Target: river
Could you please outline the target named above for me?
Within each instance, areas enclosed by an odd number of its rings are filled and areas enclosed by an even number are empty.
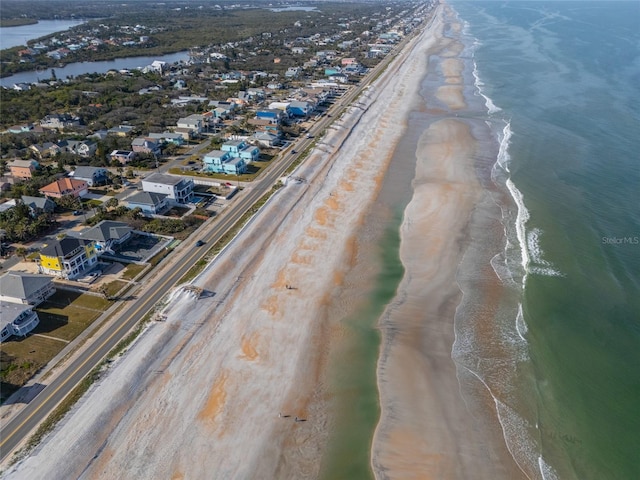
[[[72,27],[85,23],[85,20],[40,20],[37,24],[33,24],[13,27],[0,27],[0,49],[5,49],[22,45],[26,45],[27,41],[36,39],[48,35],[70,29]]]
[[[54,68],[57,79],[63,79],[89,73],[105,73],[110,70],[115,69],[134,69],[144,67],[149,65],[156,60],[171,63],[188,60],[189,56],[187,51],[157,56],[144,56],[120,58],[106,61],[86,62],[77,62],[68,64],[60,68]],[[34,71],[17,73],[11,76],[0,79],[0,87],[10,88],[17,83],[34,83],[51,78],[51,69],[46,69],[39,72]]]

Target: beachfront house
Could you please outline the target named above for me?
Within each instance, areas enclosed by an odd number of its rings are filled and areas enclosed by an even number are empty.
[[[35,160],[26,160],[16,159],[8,164],[10,170],[11,176],[15,178],[26,179],[31,179],[36,170],[40,168],[39,163]]]
[[[143,191],[163,194],[167,195],[167,201],[180,204],[190,203],[193,198],[193,194],[194,184],[193,180],[167,174],[155,173],[150,175],[142,180]]]
[[[94,241],[70,237],[65,237],[60,240],[53,241],[41,249],[39,253],[39,267],[40,273],[51,275],[67,279],[75,279],[92,268],[97,263],[97,253],[94,247]]]
[[[48,298],[55,293],[55,288],[50,276],[25,272],[15,272],[11,271],[0,277],[0,301],[36,306],[42,303]]]
[[[2,314],[0,317],[0,342],[4,342],[12,336],[25,336],[39,325],[39,319],[37,313],[33,310],[33,306],[19,303],[0,301],[0,310]]]
[[[260,151],[258,147],[249,145],[243,140],[230,140],[222,144],[221,151],[229,153],[232,158],[241,158],[247,163],[259,160]]]
[[[80,232],[69,232],[72,237],[89,240],[94,242],[94,247],[98,254],[107,253],[113,253],[113,249],[127,242],[132,236],[133,229],[125,223],[116,221],[104,220],[94,226],[86,229]]]
[[[238,175],[244,173],[246,170],[246,161],[240,157],[234,158],[228,151],[214,150],[207,153],[203,158],[203,171],[208,172],[231,174]]]
[[[143,192],[138,192],[128,197],[125,202],[129,209],[140,208],[143,214],[148,216],[161,214],[169,207],[167,200],[168,195],[160,193],[141,191]]]

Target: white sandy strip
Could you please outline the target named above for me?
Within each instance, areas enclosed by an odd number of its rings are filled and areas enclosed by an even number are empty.
[[[315,478],[318,473],[321,454],[327,440],[326,415],[315,395],[325,349],[322,318],[327,294],[348,265],[348,246],[367,206],[374,197],[394,146],[400,137],[417,87],[426,67],[426,51],[434,37],[423,33],[412,52],[399,59],[361,101],[372,104],[349,135],[349,128],[361,113],[356,107],[345,116],[296,175],[310,179],[310,183],[290,184],[279,192],[258,217],[197,283],[216,295],[196,301],[185,293],[169,306],[167,322],[153,324],[121,361],[116,364],[33,454],[10,471],[7,478],[49,479],[88,478]],[[278,412],[307,418],[306,423],[278,417]],[[327,153],[336,150],[331,168],[325,168]]]

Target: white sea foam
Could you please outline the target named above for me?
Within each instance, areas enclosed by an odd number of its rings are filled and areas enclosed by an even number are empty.
[[[518,312],[516,318],[515,327],[516,325],[516,330],[521,339],[526,342],[525,336],[528,330],[524,317],[523,312],[522,306],[521,302],[518,306]]]
[[[505,125],[502,132],[496,164],[509,174],[509,166],[511,158],[509,153],[509,149],[510,141],[512,135],[511,124],[509,120]]]
[[[561,272],[557,271],[551,263],[543,258],[544,253],[540,245],[540,238],[543,232],[539,229],[535,228],[528,232],[527,239],[527,245],[532,265],[528,272],[546,276],[563,276]]]
[[[558,476],[551,466],[546,463],[542,456],[538,456],[538,465],[540,470],[541,476],[543,480],[558,480],[559,478]]]
[[[506,181],[506,185],[517,205],[516,228],[516,233],[521,253],[521,265],[525,273],[523,280],[523,288],[526,281],[526,275],[528,272],[530,261],[530,257],[527,244],[526,224],[530,217],[529,211],[527,209],[524,202],[524,198],[521,192],[516,187],[509,177]]]
[[[491,115],[501,111],[502,109],[496,106],[491,99],[483,91],[482,87],[485,85],[480,78],[480,76],[477,68],[477,64],[474,60],[473,65],[473,75],[475,79],[474,84],[477,90],[478,94],[484,98],[486,107],[488,111],[489,115]]]

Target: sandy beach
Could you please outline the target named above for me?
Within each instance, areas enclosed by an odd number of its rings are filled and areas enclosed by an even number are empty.
[[[346,338],[342,318],[354,305],[336,305],[346,280],[358,261],[366,215],[379,192],[391,158],[406,128],[430,54],[443,58],[438,100],[452,112],[465,109],[460,44],[443,37],[444,24],[452,23],[452,32],[460,29],[445,4],[438,6],[430,28],[415,38],[386,71],[330,129],[307,160],[286,184],[194,283],[208,293],[201,298],[178,288],[163,305],[166,321],[152,324],[122,358],[113,363],[88,393],[32,454],[5,473],[6,478],[53,479],[84,478],[194,479],[215,478],[322,478],[324,457],[336,422],[335,395],[329,380],[332,348]],[[378,369],[381,417],[373,439],[370,464],[377,479],[513,479],[522,476],[506,450],[500,432],[492,427],[490,401],[486,419],[472,417],[461,395],[451,351],[454,339],[453,318],[460,295],[454,276],[467,241],[466,228],[480,191],[474,172],[475,141],[467,124],[453,116],[434,121],[418,141],[413,196],[403,215],[400,255],[406,272],[397,294],[379,322],[382,339]]]

